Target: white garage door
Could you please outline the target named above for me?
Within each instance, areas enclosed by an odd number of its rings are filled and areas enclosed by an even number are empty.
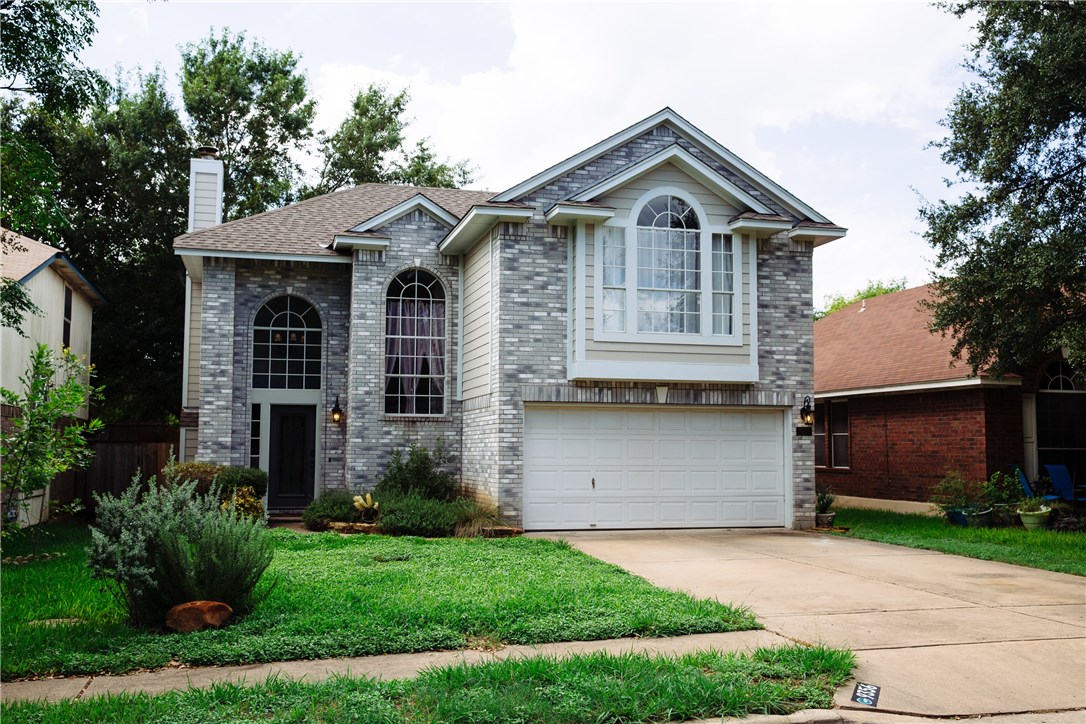
[[[783,413],[776,411],[708,411],[614,408],[528,407],[525,414],[524,467],[524,528],[531,530],[769,526],[786,525]]]

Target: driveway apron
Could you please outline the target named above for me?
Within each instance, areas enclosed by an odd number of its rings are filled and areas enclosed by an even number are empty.
[[[856,680],[881,687],[877,710],[927,716],[968,716],[1086,709],[1086,578],[920,550],[813,533],[773,530],[688,530],[684,531],[600,531],[555,534],[590,555],[618,565],[660,586],[750,607],[768,630],[791,640],[850,648],[857,654]],[[854,681],[837,691],[837,707],[871,711],[851,700]]]

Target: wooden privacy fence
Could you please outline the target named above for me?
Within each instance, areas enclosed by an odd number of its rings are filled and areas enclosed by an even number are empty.
[[[127,487],[138,470],[144,479],[152,475],[158,475],[168,461],[171,449],[177,447],[169,442],[127,442],[99,441],[92,445],[95,454],[91,464],[85,472],[88,499],[91,491],[101,493],[107,492],[117,495]]]

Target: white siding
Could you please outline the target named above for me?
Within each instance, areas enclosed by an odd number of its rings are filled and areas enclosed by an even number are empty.
[[[667,163],[633,180],[624,186],[613,191],[607,196],[598,200],[603,204],[615,207],[617,219],[628,219],[633,204],[645,193],[655,188],[667,186],[679,187],[691,193],[702,206],[709,217],[708,223],[712,225],[726,225],[729,219],[742,211],[736,208],[696,181],[671,163]]]
[[[462,356],[463,377],[462,382],[462,400],[490,393],[490,360],[492,339],[491,322],[491,298],[492,286],[491,243],[489,235],[465,255],[464,272],[464,297],[462,301],[464,312],[464,324]]]
[[[200,388],[199,384],[200,366],[200,355],[202,336],[201,314],[202,310],[202,282],[194,279],[191,283],[191,291],[189,317],[190,324],[189,333],[189,347],[186,352],[188,361],[188,379],[184,381],[187,387],[187,404],[191,407],[199,406],[200,399]]]

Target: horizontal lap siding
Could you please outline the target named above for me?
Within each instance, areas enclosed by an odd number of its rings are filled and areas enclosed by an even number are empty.
[[[491,327],[490,300],[492,286],[490,257],[491,243],[488,238],[478,244],[465,256],[463,357],[463,372],[462,399],[470,399],[479,395],[487,394],[490,390],[490,365]]]

